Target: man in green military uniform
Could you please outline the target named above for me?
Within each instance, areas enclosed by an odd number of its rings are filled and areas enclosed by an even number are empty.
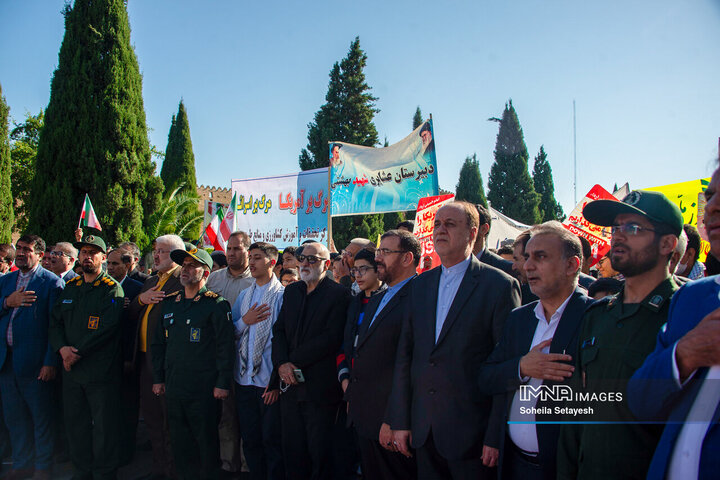
[[[175,250],[171,252],[171,259],[182,267],[180,280],[185,290],[167,295],[162,305],[162,318],[151,344],[155,383],[152,391],[157,395],[166,394],[171,445],[178,475],[182,478],[193,479],[216,478],[218,474],[219,452],[217,423],[218,401],[229,396],[235,357],[234,352],[234,333],[229,303],[217,294],[204,288],[213,263],[208,252],[194,248],[187,250]]]
[[[73,245],[78,248],[83,274],[69,281],[59,297],[52,311],[49,332],[49,340],[53,350],[61,355],[63,363],[63,393],[64,415],[71,458],[77,471],[75,479],[115,479],[119,460],[119,414],[117,403],[120,394],[121,362],[120,332],[124,294],[121,286],[101,269],[106,257],[106,244],[100,237],[89,235]]]
[[[666,322],[671,297],[678,288],[668,271],[668,264],[683,227],[683,219],[678,207],[660,193],[648,191],[633,191],[620,202],[612,200],[599,200],[588,204],[583,211],[585,218],[596,225],[612,227],[612,246],[609,256],[613,268],[625,276],[625,284],[620,293],[597,302],[586,311],[580,328],[579,349],[575,356],[575,371],[571,384],[574,394],[588,394],[589,398],[571,406],[591,409],[565,418],[570,421],[598,423],[563,424],[558,447],[558,479],[644,479],[663,426],[634,423],[636,419],[629,410],[626,397],[628,380],[653,350],[658,332]]]

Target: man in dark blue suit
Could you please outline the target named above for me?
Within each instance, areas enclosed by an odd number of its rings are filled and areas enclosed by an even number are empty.
[[[515,309],[508,318],[500,342],[480,370],[480,387],[487,395],[495,395],[496,408],[500,415],[495,420],[502,430],[500,438],[500,478],[512,480],[548,480],[556,478],[556,460],[559,425],[533,423],[560,420],[559,415],[539,413],[522,413],[527,411],[546,412],[545,407],[554,408],[552,403],[534,398],[524,401],[520,394],[520,385],[527,385],[536,389],[543,385],[553,385],[565,382],[572,374],[571,356],[564,352],[576,352],[579,326],[586,307],[593,302],[577,284],[583,257],[580,241],[558,222],[552,221],[531,228],[531,237],[525,248],[525,270],[529,286],[539,300]]]
[[[121,388],[122,399],[121,448],[120,465],[126,465],[131,462],[134,454],[136,433],[139,415],[139,371],[132,368],[134,341],[134,336],[137,329],[137,318],[128,314],[127,308],[130,303],[140,292],[143,284],[129,277],[132,266],[133,255],[120,247],[109,252],[107,256],[107,272],[123,287],[125,312],[123,316],[121,329],[122,341],[122,350],[124,366]]]
[[[667,421],[648,471],[647,479],[703,479],[716,478],[720,469],[720,407],[720,277],[716,276],[687,283],[673,297],[668,315],[668,322],[658,335],[656,349],[635,373],[628,386],[628,403],[634,414],[641,420]],[[714,256],[720,256],[720,167],[713,174],[711,181],[704,193],[707,201],[705,209],[705,226]]]
[[[64,284],[58,276],[42,268],[40,263],[45,251],[45,242],[37,235],[24,235],[18,240],[15,263],[19,270],[0,277],[0,372],[0,387],[3,397],[3,412],[10,434],[13,453],[13,470],[8,478],[27,478],[35,472],[34,478],[50,478],[53,448],[51,428],[52,396],[53,388],[49,382],[55,378],[58,360],[48,343],[48,331],[50,312]]]
[[[399,342],[391,394],[386,417],[399,451],[407,456],[411,455],[410,445],[415,448],[419,479],[494,479],[498,452],[496,442],[498,432],[488,429],[493,397],[481,393],[478,384],[477,369],[490,354],[500,337],[506,319],[512,309],[520,305],[520,290],[516,280],[498,269],[482,263],[471,253],[478,227],[478,215],[474,206],[466,202],[451,202],[438,209],[435,219],[433,235],[434,245],[443,265],[422,274],[412,282],[409,318],[403,326]]]

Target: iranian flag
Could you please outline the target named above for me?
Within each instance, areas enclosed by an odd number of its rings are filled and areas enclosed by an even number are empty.
[[[219,235],[220,226],[224,217],[222,207],[218,206],[217,210],[210,223],[206,227],[203,238],[205,246],[212,246],[216,250],[225,251],[224,243],[220,243],[221,238]]]
[[[84,226],[96,229],[102,231],[101,225],[100,224],[95,213],[90,200],[88,194],[86,193],[78,225],[78,229],[79,227]]]
[[[236,200],[236,193],[234,193],[231,201],[227,211],[219,227],[220,241],[223,246],[222,250],[225,251],[225,246],[231,234],[235,228]]]

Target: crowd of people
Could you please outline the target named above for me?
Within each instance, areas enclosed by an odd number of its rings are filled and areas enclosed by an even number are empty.
[[[129,241],[109,248],[99,235],[86,235],[48,247],[38,235],[23,234],[14,245],[0,245],[0,393],[4,422],[0,446],[13,457],[8,479],[51,479],[53,464],[62,454],[72,461],[77,479],[111,479],[135,457],[138,419],[146,425],[152,451],[152,478],[211,479],[246,468],[251,479],[519,479],[713,478],[720,470],[718,416],[720,365],[720,277],[706,277],[696,228],[684,224],[679,208],[658,192],[633,191],[621,201],[594,200],[583,209],[588,222],[612,229],[612,250],[590,271],[591,245],[554,221],[535,225],[496,253],[485,244],[492,221],[485,207],[454,200],[436,212],[432,242],[442,264],[428,263],[408,221],[382,235],[378,244],[356,237],[340,253],[314,241],[279,251],[273,244],[252,241],[244,231],[231,233],[225,252],[210,253],[171,234],[153,239],[152,268],[143,272],[140,249]],[[720,255],[720,168],[706,189],[705,225],[715,257]]]

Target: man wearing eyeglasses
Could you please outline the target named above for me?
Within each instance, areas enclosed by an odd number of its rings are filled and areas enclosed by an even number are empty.
[[[73,270],[78,254],[77,250],[70,242],[58,242],[52,249],[50,254],[51,258],[51,271],[60,277],[66,283],[70,280],[78,276]]]
[[[11,244],[0,244],[0,276],[10,272],[15,258],[15,247]]]
[[[610,259],[613,268],[625,276],[625,284],[617,295],[600,300],[587,310],[580,327],[579,348],[575,355],[575,371],[570,383],[573,392],[589,394],[590,398],[572,405],[578,408],[591,408],[584,414],[567,420],[596,423],[563,424],[558,449],[558,479],[589,478],[645,478],[652,455],[662,431],[662,425],[637,424],[625,397],[629,379],[653,350],[657,335],[667,320],[670,298],[678,288],[668,271],[668,264],[683,227],[683,219],[679,208],[661,193],[648,191],[632,191],[620,202],[612,200],[597,200],[586,205],[582,214],[591,223],[612,228]]]
[[[164,235],[157,238],[154,243],[153,256],[155,274],[145,281],[141,292],[130,304],[128,308],[129,318],[136,322],[137,332],[134,337],[134,345],[132,352],[131,368],[140,370],[140,410],[147,426],[153,453],[153,462],[152,473],[157,477],[175,477],[167,427],[167,409],[164,397],[155,395],[152,391],[153,375],[151,344],[153,334],[157,329],[157,325],[162,319],[162,310],[158,304],[167,296],[185,289],[180,282],[181,268],[170,258],[170,252],[177,249],[184,249],[185,245],[178,235]]]
[[[276,373],[270,383],[273,389],[278,381],[283,393],[280,399],[282,426],[282,443],[287,479],[328,479],[333,477],[332,443],[334,422],[341,399],[341,389],[336,377],[336,355],[342,343],[347,308],[350,300],[350,290],[329,279],[326,274],[330,263],[330,255],[328,249],[320,243],[310,243],[303,246],[302,254],[295,254],[300,266],[301,281],[290,284],[284,290],[282,307],[272,331],[272,360]]]

